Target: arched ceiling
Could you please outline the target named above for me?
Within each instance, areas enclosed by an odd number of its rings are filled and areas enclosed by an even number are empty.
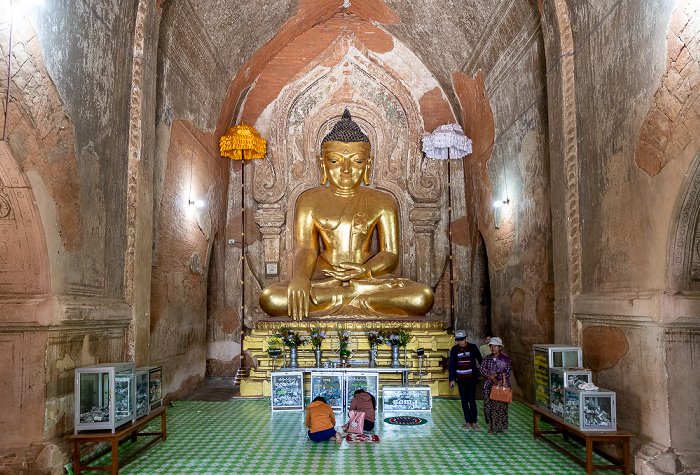
[[[452,84],[455,72],[471,77],[482,71],[486,91],[504,77],[535,35],[541,36],[539,11],[535,0],[252,0],[166,0],[163,5],[159,44],[159,100],[177,111],[178,117],[190,119],[204,129],[222,131],[229,126],[236,110],[240,107],[248,90],[263,70],[289,44],[310,31],[328,34],[328,28],[337,28],[339,36],[342,31],[338,18],[355,18],[355,25],[365,24],[368,28],[353,33],[377,37],[383,34],[410,50],[439,83],[453,111],[460,111],[458,94]]]

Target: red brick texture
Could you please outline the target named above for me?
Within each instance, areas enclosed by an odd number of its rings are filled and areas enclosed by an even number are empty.
[[[273,39],[257,51],[253,58],[244,64],[232,82],[224,102],[215,134],[220,137],[231,126],[236,106],[243,91],[256,81],[257,99],[247,98],[244,123],[253,123],[263,109],[295,75],[316,58],[338,37],[340,31],[346,31],[353,34],[364,47],[379,53],[390,51],[394,45],[391,37],[370,22],[387,23],[398,23],[398,17],[388,6],[379,0],[367,0],[353,1],[351,7],[346,10],[341,9],[342,3],[332,3],[325,0],[300,0],[297,14],[285,22]],[[266,70],[266,77],[259,77]]]
[[[201,317],[205,320],[206,278],[190,269],[190,259],[196,252],[203,266],[207,267],[209,242],[217,228],[222,228],[225,218],[221,210],[225,208],[224,199],[228,174],[229,161],[219,155],[217,141],[212,134],[201,133],[189,124],[176,120],[172,126],[163,193],[157,223],[158,236],[152,278],[151,325],[152,332],[168,304],[179,306],[201,313]],[[210,236],[206,236],[198,221],[196,213],[208,213],[212,223]],[[205,210],[196,210],[187,204],[189,200],[203,199],[214,198],[207,201]],[[215,193],[207,193],[212,184],[218,188]]]
[[[700,31],[700,23],[689,21],[688,12],[694,11],[695,7],[691,8],[691,1],[677,7],[671,18],[667,40],[667,69],[655,94],[650,108],[641,129],[635,155],[635,163],[650,176],[656,176],[670,160],[679,155],[682,150],[700,134],[700,116],[698,110],[700,99],[700,67],[698,63],[700,59],[700,49],[697,38]]]

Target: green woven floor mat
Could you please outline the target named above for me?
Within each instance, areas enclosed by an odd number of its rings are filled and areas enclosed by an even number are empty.
[[[314,443],[307,438],[303,412],[271,412],[269,401],[200,402],[192,401],[179,402],[167,412],[167,440],[155,444],[120,469],[120,474],[275,475],[312,474],[364,475],[533,474],[585,474],[581,467],[545,442],[534,440],[532,434],[532,410],[518,402],[510,405],[508,431],[501,435],[487,435],[483,421],[482,402],[478,400],[480,431],[459,429],[464,423],[460,400],[435,399],[432,412],[420,412],[412,415],[428,419],[427,424],[411,426],[385,425],[383,418],[401,415],[394,412],[378,413],[374,433],[380,436],[382,442],[373,444],[337,444],[333,442]],[[120,449],[120,459],[138,448],[142,442],[133,443],[127,442]],[[585,458],[585,447],[571,441],[566,447]],[[337,424],[344,423],[347,419],[336,413]],[[108,455],[97,463],[108,464]],[[594,463],[606,463],[597,456]],[[159,420],[153,423],[153,429],[158,428]],[[613,473],[599,470],[595,474]]]

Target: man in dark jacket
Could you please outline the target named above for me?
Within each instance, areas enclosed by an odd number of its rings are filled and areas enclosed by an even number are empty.
[[[461,428],[466,429],[480,430],[477,423],[476,390],[479,373],[477,363],[482,363],[482,357],[478,347],[475,344],[466,342],[466,331],[462,330],[457,330],[455,334],[456,343],[450,351],[449,366],[449,372],[450,390],[454,389],[455,381],[458,387],[462,404],[463,411],[466,423]]]

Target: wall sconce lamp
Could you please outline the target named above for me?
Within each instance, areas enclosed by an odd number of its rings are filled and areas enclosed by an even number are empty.
[[[496,200],[493,203],[494,209],[494,220],[495,228],[498,229],[501,227],[502,222],[504,213],[510,212],[503,209],[511,204],[509,197],[508,188],[507,177],[507,173],[505,165],[505,159],[502,154],[502,165],[504,178],[505,198]]]
[[[499,208],[503,206],[506,206],[510,204],[507,181],[507,174],[505,164],[505,159],[502,154],[502,165],[504,177],[505,199],[501,200],[496,200],[493,204],[494,208]]]

